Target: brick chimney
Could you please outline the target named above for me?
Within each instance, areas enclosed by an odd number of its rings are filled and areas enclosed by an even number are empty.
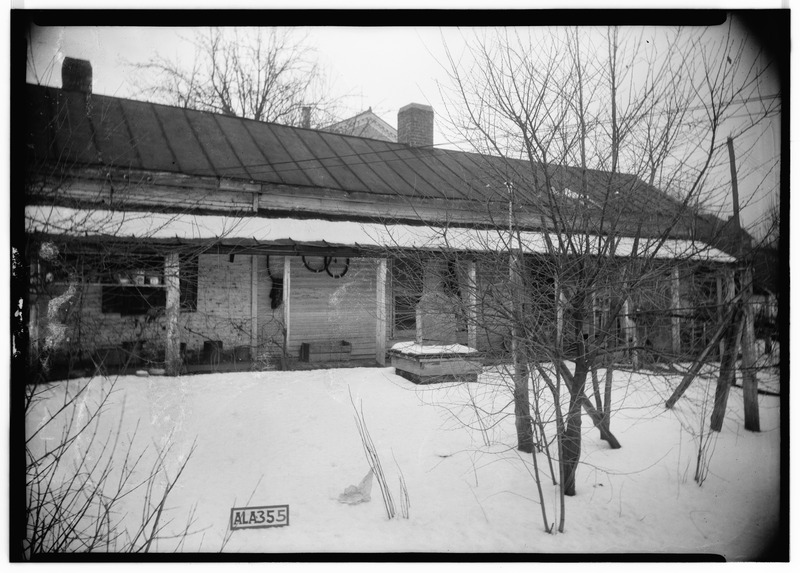
[[[401,108],[398,112],[398,143],[403,143],[417,147],[433,147],[433,128],[434,112],[431,106],[415,103],[411,103]]]
[[[77,91],[81,91],[88,94],[92,94],[92,67],[90,61],[65,57],[62,66],[62,87],[64,90]]]

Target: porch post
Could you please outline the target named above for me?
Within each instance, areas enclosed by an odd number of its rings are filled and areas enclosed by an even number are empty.
[[[376,362],[381,366],[386,366],[386,288],[387,266],[387,260],[383,258],[378,261],[376,273]]]
[[[624,329],[625,335],[625,346],[630,353],[632,367],[634,370],[638,370],[638,352],[637,347],[638,345],[637,326],[635,322],[631,317],[631,303],[630,299],[626,297],[623,306]]]
[[[290,290],[291,286],[290,259],[289,255],[284,257],[283,278],[283,309],[284,331],[284,354],[288,353],[290,337]]]
[[[166,292],[166,332],[165,365],[166,374],[172,376],[180,374],[181,367],[179,318],[180,314],[180,265],[178,253],[173,252],[165,255],[165,267],[164,280]]]
[[[477,350],[477,280],[476,265],[475,261],[467,261],[468,286],[467,317],[468,341],[468,346]]]
[[[251,330],[250,334],[251,360],[257,359],[258,343],[258,255],[251,255]]]
[[[681,348],[680,330],[681,326],[681,320],[679,314],[680,304],[680,271],[677,265],[672,269],[671,276],[671,282],[670,286],[671,290],[671,324],[672,346],[672,353],[676,358],[680,356]]]

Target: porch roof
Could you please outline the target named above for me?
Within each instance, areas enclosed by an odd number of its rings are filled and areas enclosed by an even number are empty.
[[[244,217],[101,210],[85,210],[62,207],[32,205],[25,208],[26,230],[31,233],[89,238],[112,238],[117,241],[136,240],[158,243],[190,243],[202,241],[229,246],[290,246],[300,254],[304,246],[316,250],[323,248],[348,248],[366,254],[387,249],[450,250],[472,252],[501,252],[509,249],[509,231],[456,227],[421,226],[310,219]],[[654,257],[662,259],[687,259],[728,263],[735,262],[735,258],[700,241],[668,239],[659,248],[657,240],[642,238],[637,245],[633,237],[619,237],[613,247],[613,255],[623,257],[634,255],[645,256],[655,252]],[[558,236],[553,233],[522,231],[514,235],[513,246],[531,254],[546,254],[548,240],[557,244]],[[605,237],[583,235],[576,239],[582,252],[603,255],[609,254],[612,250]]]

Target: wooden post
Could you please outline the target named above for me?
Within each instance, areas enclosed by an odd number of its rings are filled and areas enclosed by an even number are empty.
[[[473,261],[467,261],[468,286],[467,301],[467,318],[468,340],[468,346],[477,350],[477,280],[476,263]]]
[[[671,324],[672,346],[672,352],[676,361],[681,353],[681,319],[679,315],[681,305],[680,298],[680,268],[676,265],[672,270],[670,287],[671,289]]]
[[[744,237],[742,233],[738,189],[738,181],[733,143],[732,137],[727,137],[727,146],[729,152],[735,229],[736,235],[737,254],[741,270],[740,278],[744,304],[742,322],[741,340],[737,344],[737,350],[741,343],[742,363],[742,381],[745,417],[745,430],[760,431],[757,387],[758,383],[755,371],[756,356],[753,312],[751,307],[752,285],[752,271],[750,267],[744,260],[745,250]],[[734,352],[734,363],[735,365],[736,352]]]
[[[258,335],[258,255],[251,255],[251,330],[250,335],[251,357],[252,362],[256,360],[259,346]]]
[[[384,258],[378,261],[376,277],[376,362],[381,366],[386,366],[386,289],[387,267],[387,260]]]
[[[283,309],[284,331],[284,354],[288,354],[288,350],[290,341],[290,301],[291,279],[291,274],[290,269],[291,267],[289,255],[284,257],[283,278]]]
[[[165,269],[164,278],[166,293],[166,336],[165,359],[165,370],[167,375],[175,376],[180,374],[182,363],[180,353],[180,331],[179,327],[180,305],[180,263],[178,253],[173,252],[165,255]]]

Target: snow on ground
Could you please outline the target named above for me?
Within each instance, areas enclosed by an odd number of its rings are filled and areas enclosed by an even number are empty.
[[[167,470],[173,473],[196,441],[197,447],[168,503],[169,531],[181,531],[195,506],[194,534],[183,541],[182,551],[269,552],[512,552],[517,553],[692,552],[720,554],[733,561],[754,558],[777,528],[779,497],[779,397],[760,395],[761,434],[743,430],[741,389],[732,388],[723,432],[713,435],[708,475],[701,488],[694,481],[698,429],[702,428],[703,397],[713,397],[714,380],[699,378],[671,412],[662,405],[681,375],[653,376],[616,371],[613,430],[624,447],[611,451],[584,416],[583,463],[578,471],[577,496],[566,499],[565,533],[546,534],[532,471],[532,458],[516,453],[510,393],[499,370],[485,372],[479,383],[418,386],[394,374],[393,368],[360,368],[288,372],[225,373],[179,377],[119,377],[101,421],[105,432],[121,424],[123,444],[135,434],[136,447],[157,446],[168,446]],[[376,482],[369,503],[345,505],[336,500],[348,485],[357,485],[369,470],[355,422],[350,395],[362,409],[397,504],[399,500],[398,465],[404,475],[411,502],[410,519],[387,520]],[[289,504],[289,527],[228,531],[231,507]],[[84,414],[113,381],[100,379],[55,383],[28,422],[30,432],[48,411],[54,411],[63,395],[89,383],[81,402]],[[549,480],[547,459],[542,453],[536,458],[545,477],[543,488],[548,522],[558,522],[558,492]],[[130,520],[139,513],[135,494],[127,500]],[[55,439],[58,428],[45,428],[40,437],[44,441]],[[157,551],[172,551],[176,540],[159,541]],[[496,412],[505,406],[505,413],[479,418],[481,410]]]

